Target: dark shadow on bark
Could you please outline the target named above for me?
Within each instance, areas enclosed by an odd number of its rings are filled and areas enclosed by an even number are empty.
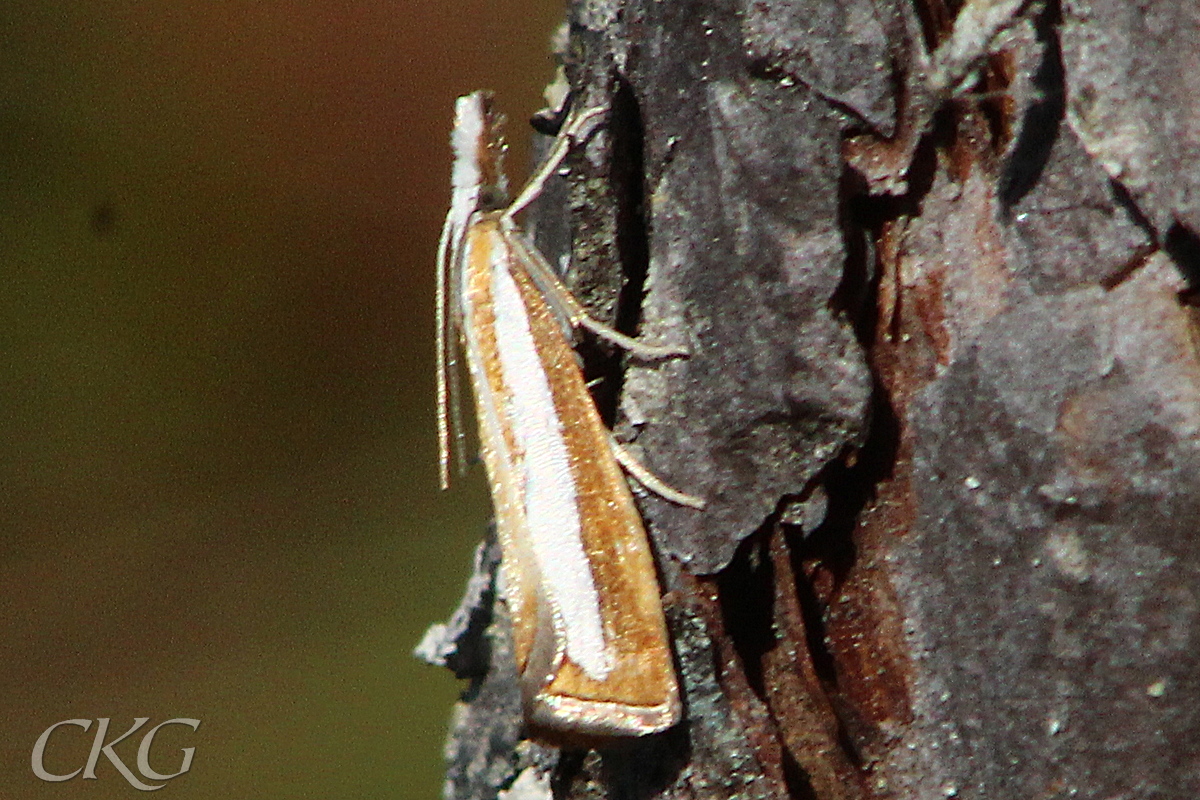
[[[1027,110],[1017,140],[1012,149],[1001,180],[1000,199],[1005,214],[1036,186],[1048,161],[1065,115],[1066,101],[1061,47],[1056,28],[1061,22],[1061,15],[1056,3],[1050,5],[1045,13],[1038,17],[1036,23],[1037,40],[1045,46],[1042,63],[1031,78],[1032,90],[1037,97]]]
[[[1192,302],[1200,290],[1200,237],[1176,221],[1168,231],[1163,244],[1164,250],[1173,261],[1189,285],[1185,296]]]

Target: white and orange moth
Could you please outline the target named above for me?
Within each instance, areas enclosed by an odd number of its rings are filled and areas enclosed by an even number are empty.
[[[573,138],[598,112],[579,113],[566,123],[549,157],[514,202],[509,202],[503,168],[502,116],[493,111],[490,94],[478,92],[457,99],[453,143],[452,204],[443,229],[438,256],[438,408],[441,479],[444,488],[449,479],[451,388],[459,345],[464,353],[474,394],[481,452],[491,489],[502,556],[499,582],[513,621],[514,645],[527,722],[533,732],[553,736],[610,737],[642,735],[664,730],[680,720],[681,706],[650,544],[618,460],[647,487],[673,501],[700,507],[700,501],[666,487],[625,456],[602,422],[586,386],[568,335],[581,326],[643,356],[681,355],[681,350],[640,344],[588,317],[513,219],[536,196],[545,180],[558,168]]]

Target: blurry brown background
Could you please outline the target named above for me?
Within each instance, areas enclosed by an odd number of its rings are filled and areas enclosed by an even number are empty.
[[[200,731],[165,729],[150,756],[161,773],[178,770],[181,746],[196,747],[193,767],[154,796],[186,798],[278,797],[431,798],[439,794],[443,731],[457,683],[409,656],[424,627],[452,610],[488,513],[479,474],[443,498],[436,491],[432,388],[432,271],[437,232],[448,196],[450,114],[453,96],[480,87],[496,88],[519,146],[512,163],[525,165],[526,125],[552,72],[546,44],[561,12],[560,3],[249,0],[34,0],[0,6],[0,663],[0,798],[141,797],[103,757],[93,779],[44,784],[30,770],[30,753],[40,732],[60,719],[112,717],[110,738],[127,730],[134,717],[201,719]],[[83,766],[95,727],[60,729],[51,740],[45,766],[61,774]],[[116,748],[133,769],[141,731]]]

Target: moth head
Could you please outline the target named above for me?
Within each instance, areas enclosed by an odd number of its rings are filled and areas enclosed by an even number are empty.
[[[477,91],[457,99],[455,125],[452,136],[454,159],[452,182],[454,194],[453,207],[475,211],[491,211],[506,207],[509,202],[507,181],[504,172],[504,157],[507,147],[503,134],[504,116],[494,109],[493,95],[489,92]]]

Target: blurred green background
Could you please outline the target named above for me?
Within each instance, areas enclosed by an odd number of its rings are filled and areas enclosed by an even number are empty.
[[[40,732],[61,719],[110,717],[113,738],[139,717],[201,719],[200,731],[165,729],[150,758],[160,772],[178,770],[181,746],[196,747],[192,771],[168,783],[158,798],[434,798],[440,794],[442,740],[457,682],[409,656],[424,627],[452,611],[489,512],[479,471],[447,496],[437,494],[432,389],[432,270],[437,234],[448,198],[450,116],[454,96],[482,86],[497,90],[517,145],[512,164],[526,164],[527,127],[519,122],[541,105],[540,87],[553,76],[547,41],[562,12],[558,2],[422,2],[263,0],[34,0],[0,6],[0,663],[0,799],[140,796],[103,757],[93,779],[46,784],[32,774],[29,755]],[[83,766],[96,727],[62,728],[51,738],[45,766],[61,774]],[[140,732],[116,749],[133,768]]]

